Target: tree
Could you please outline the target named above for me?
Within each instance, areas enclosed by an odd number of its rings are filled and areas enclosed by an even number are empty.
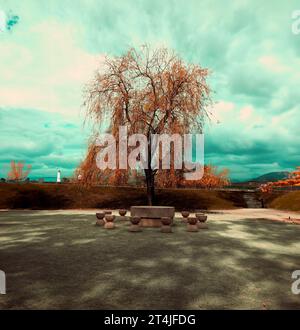
[[[16,181],[22,181],[26,179],[29,174],[31,170],[31,165],[29,165],[25,166],[24,162],[19,162],[11,161],[10,166],[10,170],[7,175],[7,179],[9,180]]]
[[[152,50],[146,45],[138,49],[131,48],[124,56],[110,58],[106,58],[105,65],[101,72],[97,72],[91,83],[87,86],[85,104],[88,118],[96,125],[108,120],[110,124],[108,129],[115,137],[118,143],[118,129],[120,125],[127,126],[128,134],[141,133],[147,137],[148,144],[150,145],[151,134],[181,134],[193,132],[202,132],[203,124],[207,115],[206,107],[210,100],[210,89],[207,83],[208,70],[196,65],[187,64],[175,54],[163,48]],[[152,205],[154,199],[155,179],[158,170],[151,168],[151,148],[149,147],[147,156],[148,168],[144,170],[147,192],[148,204]],[[95,147],[92,141],[88,149],[88,153],[83,165],[87,172],[87,176],[83,175],[84,181],[99,175],[99,171],[95,167]],[[121,175],[114,171],[114,175]]]
[[[266,184],[262,184],[260,187],[260,191],[267,194],[267,193],[271,192],[274,187],[293,186],[300,186],[300,167],[296,167],[296,170],[290,173],[287,179],[277,181],[273,182],[269,182]]]

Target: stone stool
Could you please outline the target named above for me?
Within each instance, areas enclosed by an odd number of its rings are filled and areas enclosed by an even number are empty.
[[[141,218],[137,216],[134,216],[130,218],[131,224],[129,228],[129,231],[132,232],[138,232],[142,231],[141,225],[140,227],[139,224],[141,220]]]
[[[207,216],[201,213],[196,213],[196,217],[198,221],[198,223],[197,224],[199,229],[208,229],[208,227],[206,223],[205,223],[207,220]]]
[[[169,217],[162,217],[161,220],[162,223],[161,230],[162,233],[172,233],[172,229],[171,225],[172,223],[172,219]]]
[[[106,214],[105,217],[105,221],[106,221],[104,225],[104,228],[107,229],[113,229],[115,228],[114,219],[115,221],[115,216],[110,214]]]
[[[106,210],[102,212],[106,213],[104,214],[107,215],[111,215],[112,213],[112,211]]]
[[[98,220],[96,221],[96,225],[98,226],[102,226],[106,223],[105,222],[104,218],[105,214],[104,212],[99,212],[101,213],[96,213],[96,216]]]
[[[188,222],[187,227],[187,231],[192,232],[198,232],[198,228],[197,223],[198,222],[197,218],[193,217],[189,217],[187,220]]]
[[[121,209],[119,210],[120,220],[127,220],[127,219],[126,215],[127,211],[126,209]]]
[[[187,223],[187,220],[190,214],[188,211],[182,211],[181,214],[183,218],[182,221],[185,223]]]

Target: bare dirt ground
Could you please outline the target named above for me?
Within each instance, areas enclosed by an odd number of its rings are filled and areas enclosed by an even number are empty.
[[[263,209],[235,209],[237,210],[209,211],[208,216],[209,229],[193,233],[187,232],[185,225],[181,222],[179,213],[172,234],[163,234],[156,228],[146,228],[140,233],[128,233],[128,222],[116,220],[117,228],[109,231],[95,225],[95,210],[33,211],[0,211],[0,269],[5,271],[7,279],[7,295],[0,295],[0,309],[84,309],[88,308],[105,309],[251,309],[300,309],[300,295],[293,294],[291,290],[293,270],[300,269],[300,225],[281,221],[290,218],[300,218],[300,213]]]

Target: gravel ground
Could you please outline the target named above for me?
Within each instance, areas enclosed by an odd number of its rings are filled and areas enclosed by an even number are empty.
[[[172,234],[163,234],[156,228],[146,228],[140,233],[128,233],[128,222],[116,220],[117,229],[109,230],[95,226],[95,210],[37,211],[0,211],[0,269],[6,273],[7,287],[7,295],[0,295],[0,309],[147,309],[300,309],[300,295],[294,295],[291,290],[293,270],[300,269],[300,225],[282,222],[283,219],[300,218],[299,213],[276,211],[267,209],[239,209],[210,212],[208,216],[209,229],[193,233],[187,232],[186,227],[181,221],[178,214]]]

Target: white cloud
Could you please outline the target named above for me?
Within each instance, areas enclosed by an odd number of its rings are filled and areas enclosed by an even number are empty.
[[[49,20],[42,23],[37,24],[5,38],[4,42],[1,42],[0,47],[1,60],[0,65],[0,86],[1,90],[0,97],[0,106],[13,107],[34,108],[50,112],[60,112],[69,115],[78,115],[82,100],[82,90],[84,86],[92,77],[95,70],[101,66],[104,56],[96,56],[84,51],[80,46],[81,37],[80,31],[70,25],[60,23],[54,20]]]
[[[260,57],[258,61],[263,67],[275,73],[282,73],[287,72],[291,70],[289,66],[283,64],[277,57],[272,55],[267,55],[269,56],[264,56]]]
[[[209,110],[212,114],[213,115],[212,120],[217,123],[222,122],[228,118],[231,114],[235,108],[235,104],[231,102],[226,102],[228,101],[221,100],[212,106]]]
[[[249,120],[249,119],[253,113],[253,107],[251,106],[247,106],[243,107],[240,111],[240,119],[241,121],[245,121]]]

